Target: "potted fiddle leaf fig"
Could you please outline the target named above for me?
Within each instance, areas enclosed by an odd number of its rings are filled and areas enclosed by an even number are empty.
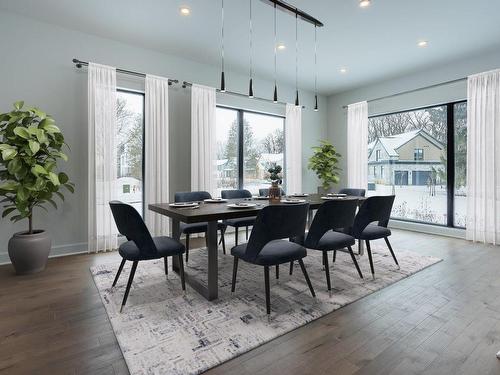
[[[340,181],[339,174],[341,170],[338,166],[338,161],[341,156],[330,142],[326,140],[321,140],[319,146],[312,147],[314,153],[310,158],[308,167],[316,173],[322,184],[318,189],[318,194],[325,194],[332,191],[332,186]]]
[[[8,250],[10,258],[15,269],[18,274],[34,273],[44,269],[47,261],[51,246],[51,240],[47,232],[42,229],[35,228],[33,224],[33,211],[38,208],[46,210],[46,204],[58,208],[54,198],[65,199],[61,190],[62,186],[69,192],[74,193],[74,186],[66,174],[57,170],[57,164],[59,160],[67,161],[68,157],[62,151],[65,144],[64,138],[52,117],[36,108],[23,108],[24,102],[20,101],[15,103],[12,111],[0,115],[0,202],[3,206],[2,218],[10,217],[10,221],[17,222],[23,220],[27,220],[27,230],[15,233],[9,241]]]

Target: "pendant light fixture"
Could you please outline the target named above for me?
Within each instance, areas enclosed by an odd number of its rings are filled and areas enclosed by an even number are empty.
[[[225,69],[224,62],[224,0],[221,0],[222,5],[221,8],[221,69],[222,67],[221,75],[220,92],[226,92],[225,81],[225,76],[224,67]]]
[[[314,49],[314,62],[315,76],[314,80],[315,98],[315,102],[314,111],[318,111],[319,110],[318,106],[317,87],[317,26],[315,23],[314,28],[314,36],[315,40]]]
[[[250,57],[249,66],[250,69],[249,74],[250,78],[249,83],[249,90],[248,94],[249,98],[253,98],[254,97],[253,90],[253,76],[252,55],[252,46],[253,48],[252,41],[252,10],[252,0],[249,0],[249,53]]]
[[[276,3],[274,3],[274,85],[273,102],[276,103],[278,102],[277,83],[277,16]]]
[[[295,80],[296,92],[295,105],[297,106],[301,105],[299,103],[298,81],[298,14],[296,11],[295,15],[296,17],[295,34],[295,41],[296,63]]]

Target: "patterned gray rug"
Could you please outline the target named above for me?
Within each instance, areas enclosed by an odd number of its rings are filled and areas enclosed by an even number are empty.
[[[413,274],[440,261],[440,259],[395,249],[401,268],[397,269],[387,248],[373,244],[376,280],[371,278],[367,256],[358,258],[365,280],[360,279],[348,253],[338,252],[336,264],[331,265],[332,290],[331,297],[327,290],[320,252],[310,251],[304,261],[317,295],[317,299],[313,299],[297,263],[292,276],[288,276],[288,266],[281,266],[279,281],[271,277],[271,320],[266,316],[263,268],[240,261],[235,295],[231,295],[232,256],[219,254],[219,299],[210,303],[188,286],[186,295],[182,291],[179,277],[170,270],[168,278],[164,275],[163,260],[140,262],[124,312],[120,314],[119,310],[131,264],[126,266],[116,287],[110,288],[119,263],[94,266],[91,271],[131,374],[198,374],[267,342],[275,338]],[[206,250],[190,250],[190,259],[186,272],[193,274],[202,272],[207,263]]]

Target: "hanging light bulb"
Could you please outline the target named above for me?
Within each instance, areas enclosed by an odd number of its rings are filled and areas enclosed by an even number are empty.
[[[276,7],[276,3],[274,3],[274,85],[273,102],[276,103],[278,102],[277,81],[277,18]]]
[[[314,88],[315,86],[315,102],[314,111],[318,111],[319,110],[318,106],[317,89],[317,26],[315,23],[314,28],[315,46],[314,57],[315,77]]]
[[[220,92],[226,92],[225,82],[225,78],[224,67],[225,69],[224,62],[224,0],[221,0],[222,5],[221,10],[221,62],[221,75]]]
[[[249,76],[250,74],[249,87],[249,91],[248,95],[250,99],[254,97],[253,90],[253,81],[252,50],[252,30],[252,0],[249,0],[249,43],[250,61],[249,68],[250,66]]]
[[[296,20],[295,35],[296,39],[295,43],[296,55],[296,74],[295,80],[296,92],[295,105],[297,106],[301,105],[299,103],[298,81],[298,14],[296,11],[295,16],[296,14]]]

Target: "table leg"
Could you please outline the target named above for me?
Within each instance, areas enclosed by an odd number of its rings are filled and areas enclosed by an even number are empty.
[[[177,239],[175,240],[180,240],[181,233],[180,232],[180,221],[177,219],[172,218],[170,221],[171,223],[171,228],[172,238]],[[173,263],[172,267],[175,272],[179,273],[179,261],[177,256],[173,256],[172,259]]]

